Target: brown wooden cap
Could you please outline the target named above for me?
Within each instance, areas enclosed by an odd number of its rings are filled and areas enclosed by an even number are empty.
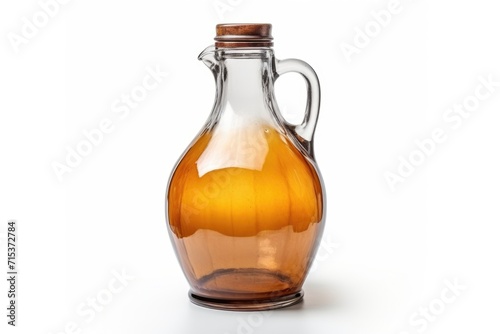
[[[271,32],[272,28],[272,24],[218,24],[216,27],[215,47],[220,48],[228,48],[251,47],[273,47],[273,38]]]

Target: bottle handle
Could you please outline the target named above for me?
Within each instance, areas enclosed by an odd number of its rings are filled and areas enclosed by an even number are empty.
[[[306,108],[303,120],[300,124],[296,125],[288,123],[285,119],[286,126],[291,130],[308,153],[314,158],[313,147],[313,138],[319,114],[320,102],[321,97],[319,80],[314,70],[310,65],[303,61],[298,59],[276,60],[276,76],[275,80],[280,76],[286,73],[293,72],[301,74],[306,81],[307,89],[307,99]]]

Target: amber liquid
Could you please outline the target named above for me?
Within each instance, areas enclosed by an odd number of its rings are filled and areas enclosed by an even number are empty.
[[[319,237],[323,228],[323,198],[320,179],[314,166],[282,133],[264,126],[251,138],[259,138],[261,150],[250,150],[248,154],[261,155],[252,157],[258,161],[258,169],[229,166],[208,171],[200,176],[200,158],[213,138],[210,133],[203,134],[189,149],[173,173],[168,194],[168,218],[178,257],[194,294],[208,298],[226,300],[252,300],[277,298],[300,291],[316,250]]]

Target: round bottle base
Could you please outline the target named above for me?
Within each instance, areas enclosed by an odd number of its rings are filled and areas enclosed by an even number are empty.
[[[226,300],[209,298],[197,295],[190,290],[189,295],[190,301],[199,306],[215,309],[233,311],[256,311],[269,310],[287,307],[298,303],[302,301],[304,294],[302,290],[296,293],[271,299],[253,300]]]

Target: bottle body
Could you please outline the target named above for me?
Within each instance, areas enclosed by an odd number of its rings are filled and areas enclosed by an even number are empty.
[[[200,177],[197,164],[211,139],[210,133],[203,133],[186,153],[173,174],[168,195],[168,218],[175,247],[194,295],[210,299],[254,302],[257,306],[257,300],[279,300],[283,297],[299,294],[322,233],[324,212],[322,183],[314,162],[300,151],[285,134],[265,126],[254,136],[258,138],[248,149],[255,155],[266,153],[260,170],[234,167],[213,170]]]

